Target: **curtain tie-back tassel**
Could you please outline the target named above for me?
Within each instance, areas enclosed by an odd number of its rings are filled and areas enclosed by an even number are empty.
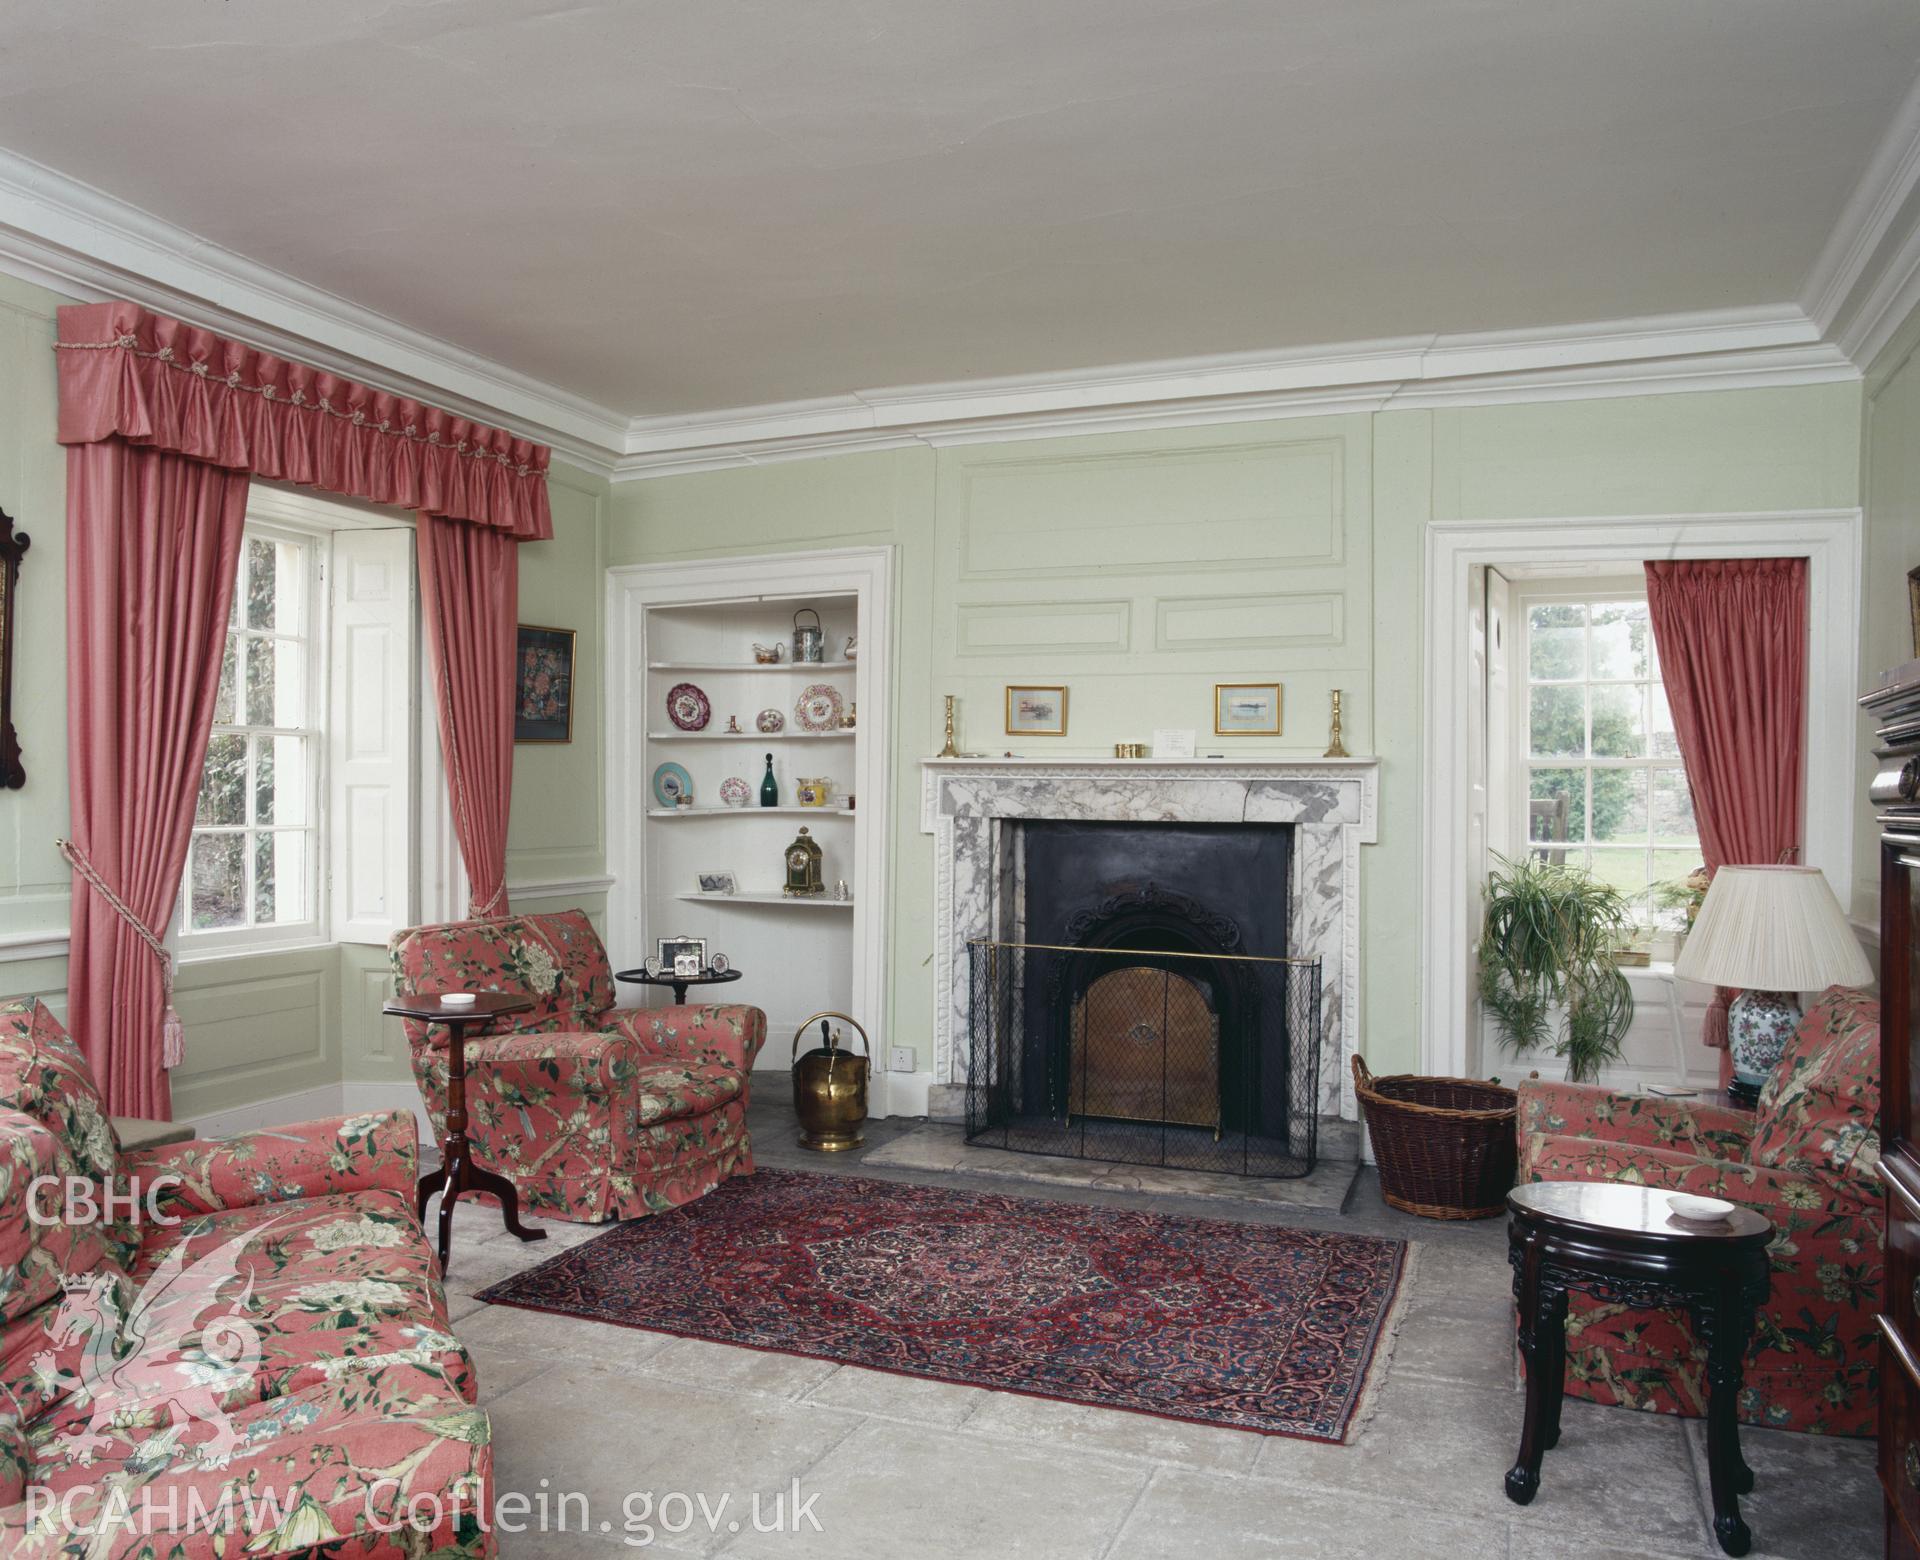
[[[106,882],[90,862],[69,839],[57,838],[55,847],[75,872],[129,925],[159,961],[162,984],[161,1060],[164,1069],[173,1070],[185,1062],[184,1025],[171,1001],[174,969],[173,957],[161,940],[132,910]]]

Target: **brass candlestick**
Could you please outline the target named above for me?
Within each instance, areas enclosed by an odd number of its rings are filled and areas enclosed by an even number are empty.
[[[1338,688],[1331,690],[1331,714],[1330,745],[1323,756],[1329,758],[1345,758],[1351,756],[1344,746],[1342,738],[1342,691]]]
[[[945,698],[945,740],[943,748],[937,756],[941,758],[956,758],[960,756],[955,737],[955,696],[948,694]]]

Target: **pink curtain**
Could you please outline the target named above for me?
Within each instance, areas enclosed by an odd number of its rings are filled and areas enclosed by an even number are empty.
[[[553,535],[546,478],[551,453],[544,447],[428,406],[285,360],[125,302],[66,306],[59,311],[60,441],[73,446],[114,438],[187,454],[222,467],[460,520],[533,541]]]
[[[71,1025],[115,1114],[167,1119],[170,1099],[159,1021],[168,1001],[171,968],[127,917],[163,938],[182,878],[222,662],[249,484],[247,475],[173,453],[110,440],[68,450],[68,615],[71,854],[77,873],[96,882],[93,892],[76,885],[72,900],[69,993]],[[98,884],[123,903],[117,911]]]
[[[517,600],[517,550],[511,536],[423,513],[417,531],[421,601],[438,712],[438,723],[457,836],[470,883],[470,915],[476,918],[503,918],[508,912],[505,884],[505,851],[512,782]]]
[[[1805,558],[1653,561],[1645,564],[1650,616],[1662,673],[1709,874],[1728,864],[1771,864],[1796,857],[1802,841],[1803,743],[1807,649],[1807,591]],[[1730,992],[1721,987],[1707,1016],[1702,1039],[1725,1052]],[[1731,1058],[1722,1054],[1722,1083],[1731,1077]]]
[[[213,711],[250,474],[419,511],[421,576],[457,828],[479,913],[504,914],[504,845],[511,781],[517,542],[551,537],[546,448],[446,412],[258,351],[122,301],[59,310],[60,441],[69,447],[69,735],[73,840],[62,844],[75,873],[69,975],[72,1027],[114,1112],[164,1118],[171,1110],[165,1070],[180,1060],[180,1031],[168,1005],[172,966],[160,946],[182,876]]]

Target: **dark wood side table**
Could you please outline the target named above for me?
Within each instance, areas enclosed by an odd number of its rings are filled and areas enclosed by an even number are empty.
[[[615,979],[621,982],[653,986],[672,986],[675,1005],[685,1005],[687,987],[725,984],[742,979],[742,971],[732,968],[720,973],[707,973],[692,977],[680,977],[667,974],[655,975],[642,968],[616,972]]]
[[[548,1231],[524,1227],[519,1220],[517,1189],[506,1177],[473,1164],[467,1135],[465,1039],[468,1027],[532,1008],[531,999],[521,994],[479,992],[471,1005],[447,1007],[436,993],[395,998],[383,1007],[384,1014],[445,1025],[448,1031],[448,1080],[441,1166],[420,1178],[417,1187],[417,1213],[423,1221],[430,1196],[437,1190],[443,1192],[437,1219],[438,1256],[443,1277],[448,1268],[453,1210],[462,1192],[488,1192],[498,1197],[507,1230],[526,1242],[545,1239]]]
[[[1755,1478],[1740,1454],[1736,1405],[1758,1306],[1765,1300],[1770,1283],[1766,1252],[1773,1226],[1762,1214],[1741,1207],[1719,1224],[1695,1223],[1672,1216],[1667,1192],[1619,1183],[1538,1182],[1517,1187],[1508,1194],[1510,1259],[1519,1314],[1519,1345],[1528,1366],[1521,1448],[1504,1484],[1511,1500],[1528,1504],[1538,1490],[1544,1453],[1558,1442],[1565,1371],[1568,1295],[1574,1290],[1635,1308],[1685,1307],[1708,1354],[1708,1457],[1715,1537],[1727,1555],[1746,1555],[1752,1535],[1739,1513],[1738,1496],[1751,1490]]]

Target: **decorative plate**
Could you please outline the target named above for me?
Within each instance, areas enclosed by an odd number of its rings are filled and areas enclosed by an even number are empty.
[[[709,971],[715,975],[724,975],[731,967],[729,959],[722,953],[714,953],[709,960]]]
[[[801,728],[811,733],[819,733],[841,729],[844,708],[841,694],[835,687],[825,684],[814,684],[807,687],[801,695],[795,709],[796,718]]]
[[[763,734],[775,734],[784,730],[785,718],[777,709],[767,709],[760,712],[756,718],[756,729]]]
[[[658,805],[664,808],[671,808],[677,805],[681,796],[692,794],[692,782],[688,771],[681,765],[675,762],[666,762],[657,767],[652,778],[653,794]]]
[[[681,683],[669,689],[666,699],[669,717],[678,729],[686,731],[699,731],[707,726],[711,718],[710,702],[702,690],[690,683]]]
[[[747,805],[751,794],[749,785],[743,777],[730,777],[720,782],[719,795],[725,805],[740,807]]]

